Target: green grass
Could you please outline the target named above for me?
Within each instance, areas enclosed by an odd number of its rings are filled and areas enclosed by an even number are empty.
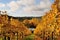
[[[0,38],[0,40],[2,40],[2,38]]]
[[[22,39],[25,40],[33,40],[34,38],[34,34],[30,34],[32,35],[27,36],[24,38]],[[5,39],[0,37],[0,40],[4,40]],[[17,40],[17,36],[16,39]]]
[[[27,36],[22,40],[33,40],[34,39],[34,35],[33,34],[31,35]]]

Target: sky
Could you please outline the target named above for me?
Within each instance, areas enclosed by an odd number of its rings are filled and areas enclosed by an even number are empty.
[[[51,4],[55,1],[53,0],[0,0],[0,9],[1,11],[5,11],[6,10],[8,15],[18,17],[22,17],[26,16],[29,17],[27,16],[31,17],[29,16],[37,17],[45,15],[45,13],[51,9]]]

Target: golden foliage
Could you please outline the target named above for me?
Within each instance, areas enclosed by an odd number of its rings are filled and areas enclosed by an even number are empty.
[[[31,20],[31,24],[32,22],[35,26],[38,25],[38,24],[40,20],[36,18],[32,18]]]
[[[13,19],[13,18],[9,19],[8,15],[0,15],[0,33],[2,33],[2,34],[5,33],[5,34],[8,34],[9,33],[9,34],[14,32],[15,33],[18,32],[18,33],[21,38],[21,36],[30,35],[31,34],[31,31],[21,22],[18,19]],[[20,36],[20,35],[22,35]]]
[[[47,11],[46,15],[42,16],[41,22],[38,24],[34,32],[34,34],[39,35],[40,35],[40,38],[42,36],[43,38],[42,34],[43,35],[45,36],[43,37],[49,37],[47,36],[52,37],[52,34],[55,38],[59,37],[60,33],[60,13],[57,7],[57,4],[54,3],[52,6],[52,8],[48,13]]]

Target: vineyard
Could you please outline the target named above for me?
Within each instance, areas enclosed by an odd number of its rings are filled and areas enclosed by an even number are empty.
[[[43,16],[39,18],[34,17],[33,19],[33,17],[29,19],[28,18],[22,19],[24,20],[13,18],[15,17],[9,17],[9,15],[5,14],[0,14],[0,40],[60,40],[60,0],[54,0],[56,1],[52,4],[51,9],[50,11],[46,12],[47,13]],[[1,12],[1,11],[0,10],[0,12]],[[5,12],[6,14],[6,11]],[[33,28],[33,29],[32,30],[32,28]]]

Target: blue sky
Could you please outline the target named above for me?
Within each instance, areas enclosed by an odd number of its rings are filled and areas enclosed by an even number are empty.
[[[1,3],[6,3],[4,4],[11,2],[12,0],[0,0]],[[18,0],[14,0],[13,1],[17,1]]]
[[[6,10],[8,15],[12,16],[16,16],[14,17],[19,16],[17,17],[22,16],[20,17],[27,16],[42,16],[46,13],[45,12],[49,11],[51,7],[50,8],[51,4],[55,1],[53,0],[0,0],[0,10],[4,11],[5,10]]]
[[[0,0],[1,3],[7,3],[11,2],[12,0]],[[39,3],[41,1],[39,0],[35,0],[36,3]],[[52,2],[54,2],[54,0],[49,0]],[[17,1],[18,0],[14,0],[13,1]]]

